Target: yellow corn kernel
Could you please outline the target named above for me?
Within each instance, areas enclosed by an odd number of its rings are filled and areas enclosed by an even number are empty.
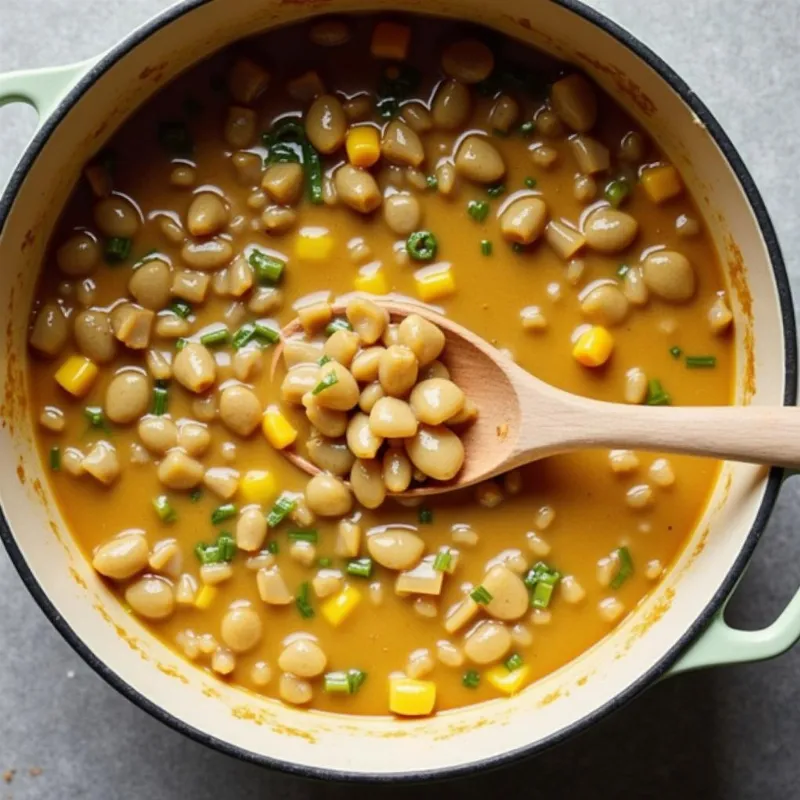
[[[354,167],[369,168],[377,162],[380,156],[380,144],[378,130],[371,126],[360,126],[349,129],[346,140],[346,150],[349,161]]]
[[[263,417],[262,424],[262,429],[265,436],[271,445],[279,450],[284,449],[293,443],[297,437],[298,433],[291,423],[286,418],[276,407],[270,406],[266,411]]]
[[[682,191],[682,183],[677,169],[671,165],[662,165],[644,170],[641,176],[641,183],[648,196],[654,203],[659,204],[679,195]]]
[[[598,367],[606,363],[611,355],[614,345],[613,335],[605,328],[601,326],[593,326],[580,335],[573,348],[572,354],[574,359],[583,366],[590,367]]]
[[[496,689],[508,695],[516,694],[524,685],[529,675],[530,669],[528,665],[523,665],[516,670],[510,671],[502,663],[491,668],[484,672],[485,679]]]
[[[418,296],[425,302],[431,302],[448,297],[455,293],[455,283],[453,274],[451,269],[448,267],[431,272],[426,268],[418,271],[415,275],[415,279]]]
[[[349,616],[362,599],[361,593],[354,587],[346,585],[339,593],[326,601],[321,607],[321,613],[330,624],[337,628]]]
[[[411,32],[409,26],[392,22],[380,22],[374,27],[370,48],[372,55],[376,58],[396,60],[402,61],[406,58],[410,41]]]
[[[278,487],[276,479],[273,474],[265,470],[249,470],[241,478],[238,489],[242,505],[255,504],[264,506],[269,504],[278,496]]]
[[[406,716],[422,716],[430,714],[433,710],[436,698],[436,686],[435,682],[406,678],[390,678],[390,690],[389,709],[396,714]]]
[[[332,253],[334,242],[333,238],[328,230],[322,227],[311,226],[302,228],[299,232],[295,244],[295,255],[298,259],[306,261],[326,261]]]
[[[98,374],[98,367],[88,358],[76,355],[72,355],[65,360],[55,373],[55,380],[64,390],[77,397],[82,397],[89,391]]]
[[[209,607],[216,597],[218,590],[216,587],[208,585],[204,585],[197,595],[195,602],[195,606],[199,609],[204,610]]]
[[[377,295],[382,295],[386,294],[391,290],[385,274],[381,268],[368,274],[359,274],[354,281],[354,287],[356,291]]]

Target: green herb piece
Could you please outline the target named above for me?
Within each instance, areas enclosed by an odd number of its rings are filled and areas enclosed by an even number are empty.
[[[435,571],[444,572],[448,570],[452,561],[452,554],[448,551],[444,550],[437,553],[433,563],[433,568]]]
[[[230,533],[223,531],[218,536],[214,544],[208,544],[200,541],[195,547],[195,555],[202,564],[208,564],[229,562],[233,560],[237,549],[235,541]]]
[[[257,281],[261,284],[273,285],[279,282],[282,276],[285,266],[285,262],[266,253],[254,247],[247,259],[255,273]]]
[[[477,585],[470,594],[470,596],[478,605],[486,605],[492,601],[493,597],[489,591],[483,585]]]
[[[622,263],[618,267],[616,271],[616,275],[621,279],[625,277],[625,276],[630,270],[630,266],[626,264]]]
[[[438,245],[437,239],[433,233],[429,231],[422,230],[411,233],[407,240],[406,248],[411,258],[417,261],[430,261],[436,256]]]
[[[56,445],[51,447],[49,455],[49,463],[51,471],[58,472],[61,468],[61,450],[59,446]]]
[[[310,584],[306,582],[301,583],[295,598],[295,604],[300,614],[303,618],[308,619],[314,616],[314,611],[310,602]]]
[[[106,429],[107,425],[103,411],[100,407],[91,406],[84,409],[84,415],[92,428],[99,429]]]
[[[316,396],[317,395],[335,385],[338,383],[338,377],[334,371],[330,371],[320,379],[320,380],[312,390],[312,395]]]
[[[237,508],[235,504],[231,503],[227,503],[217,507],[217,508],[212,511],[211,518],[212,524],[217,525],[237,515]]]
[[[530,136],[534,134],[535,130],[535,123],[532,121],[526,121],[519,126],[519,133],[523,136]]]
[[[273,540],[268,543],[266,548],[269,553],[276,555],[279,553],[279,544],[277,540]]]
[[[677,346],[673,346],[675,347],[670,348],[669,352],[672,357],[676,360],[680,358],[683,352],[681,348]]]
[[[239,350],[251,341],[255,335],[256,331],[255,325],[251,323],[245,323],[235,333],[232,339],[232,346],[235,350]]]
[[[537,183],[536,179],[528,175],[524,180],[524,184],[526,188],[530,189],[534,189],[536,187]]]
[[[190,503],[196,503],[200,501],[203,497],[203,493],[202,489],[193,489],[189,496]]]
[[[658,379],[650,379],[648,382],[648,388],[646,400],[646,404],[655,406],[662,405],[671,405],[671,399],[664,389],[661,383]]]
[[[302,147],[306,193],[309,202],[315,205],[320,205],[324,202],[323,195],[323,173],[320,155],[307,139],[303,141]]]
[[[282,493],[276,501],[267,516],[267,521],[269,528],[273,528],[280,524],[295,508],[297,504],[296,498],[286,493]]]
[[[306,529],[302,530],[299,529],[295,530],[290,530],[288,533],[288,537],[290,541],[302,541],[316,544],[318,541],[318,531],[315,529]]]
[[[277,344],[280,340],[280,332],[265,324],[258,321],[254,323],[256,337],[270,344]]]
[[[222,531],[217,538],[217,547],[219,548],[222,555],[222,560],[227,562],[233,560],[237,550],[237,546],[233,537],[230,533]]]
[[[481,253],[485,256],[491,256],[493,251],[493,246],[491,240],[482,240],[480,244]]]
[[[717,364],[717,360],[716,356],[710,355],[702,355],[700,356],[686,356],[685,362],[687,368],[699,369],[710,368],[715,368]]]
[[[371,576],[373,566],[372,559],[368,557],[362,557],[364,558],[350,560],[347,564],[346,569],[347,573],[354,576],[368,578]]]
[[[288,118],[277,123],[270,132],[263,134],[262,139],[264,146],[269,150],[265,160],[267,164],[286,163],[300,163],[303,152],[303,145],[306,141],[305,131],[301,122],[295,118]]]
[[[340,330],[352,331],[352,327],[346,318],[338,317],[334,319],[325,327],[324,332],[328,337]]]
[[[159,124],[158,129],[158,140],[164,150],[171,156],[186,156],[191,154],[193,150],[193,141],[188,129],[184,123],[179,121],[166,121]]]
[[[323,366],[333,360],[328,354],[325,354],[317,360],[318,365]]]
[[[228,343],[231,337],[227,328],[220,328],[216,330],[202,335],[200,339],[201,344],[208,346],[216,346]]]
[[[471,218],[477,222],[481,223],[485,221],[489,213],[490,207],[488,201],[478,200],[471,200],[467,206],[467,212]]]
[[[537,562],[528,572],[523,580],[525,584],[531,591],[531,605],[535,608],[544,609],[549,606],[555,586],[561,577],[561,573],[543,562]]]
[[[169,310],[178,316],[184,319],[188,319],[191,315],[193,310],[191,306],[187,303],[182,301],[175,301],[169,305]]]
[[[175,345],[176,351],[180,351],[188,345],[189,341],[188,339],[181,337],[176,340]]]
[[[392,118],[399,113],[400,105],[397,99],[392,97],[379,99],[376,105],[376,109],[379,116],[383,119],[387,120]]]
[[[177,519],[177,515],[169,499],[166,495],[162,495],[153,499],[153,506],[160,520],[165,523],[172,523]]]
[[[427,188],[434,191],[438,190],[438,178],[434,175],[430,175],[426,177],[426,182]]]
[[[320,568],[327,568],[331,567],[332,563],[332,559],[328,557],[319,558],[317,563]]]
[[[539,582],[535,587],[532,594],[531,603],[532,607],[542,609],[544,609],[548,607],[551,600],[554,588],[553,584],[543,582]]]
[[[493,198],[496,198],[502,195],[506,190],[505,184],[494,184],[496,185],[489,186],[486,191],[489,196]]]
[[[168,406],[169,393],[167,388],[160,386],[155,386],[153,390],[153,396],[152,413],[156,416],[162,416],[166,413]]]
[[[522,657],[519,653],[514,653],[504,661],[504,665],[509,672],[513,672],[519,669],[523,666],[524,662]]]
[[[622,179],[614,179],[607,184],[604,191],[605,197],[612,207],[617,208],[623,204],[630,194],[630,186],[626,180]]]
[[[418,508],[418,522],[421,524],[432,524],[434,520],[434,513],[432,509],[423,505]]]
[[[351,669],[346,671],[339,671],[328,673],[324,677],[324,690],[329,693],[340,694],[356,694],[367,678],[367,673],[359,669]]]
[[[623,546],[614,551],[619,561],[619,568],[616,574],[610,584],[611,588],[615,590],[620,588],[625,581],[633,574],[634,568],[633,562],[628,548]]]
[[[474,689],[478,687],[480,683],[480,673],[475,670],[467,670],[462,677],[462,684],[465,688]]]
[[[111,237],[105,241],[104,250],[104,257],[106,262],[110,265],[116,265],[128,259],[131,253],[132,247],[132,239],[123,237]]]

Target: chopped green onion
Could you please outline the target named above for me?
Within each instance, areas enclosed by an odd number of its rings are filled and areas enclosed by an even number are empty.
[[[489,240],[482,240],[480,244],[481,251],[482,255],[486,256],[490,256],[492,254],[493,248],[492,242]]]
[[[325,354],[316,361],[319,366],[323,366],[333,360],[328,354]]]
[[[104,248],[104,255],[105,261],[109,264],[118,264],[126,260],[130,255],[132,247],[132,239],[123,237],[112,237],[106,240]]]
[[[633,562],[628,548],[623,546],[614,551],[619,561],[619,569],[610,584],[611,588],[616,590],[633,574],[634,568]]]
[[[235,541],[230,533],[224,531],[219,534],[214,544],[207,544],[203,542],[199,542],[195,547],[195,555],[202,564],[208,564],[228,562],[232,560],[236,554],[237,548]]]
[[[524,184],[526,188],[530,189],[534,189],[536,187],[537,183],[536,179],[528,175],[524,180]]]
[[[524,662],[522,656],[518,653],[514,653],[504,661],[504,665],[509,672],[515,671],[519,669],[523,666]]]
[[[331,371],[324,375],[312,390],[312,395],[316,396],[322,392],[338,383],[338,377],[334,371]]]
[[[622,263],[618,267],[616,271],[616,275],[621,279],[625,277],[625,276],[630,270],[630,266],[626,264]]]
[[[319,558],[317,563],[320,568],[327,568],[331,567],[332,563],[332,559],[328,557]]]
[[[306,530],[290,530],[288,533],[288,537],[290,541],[301,541],[313,543],[318,543],[318,531],[315,529],[308,529]]]
[[[270,344],[275,344],[280,341],[280,332],[265,324],[260,322],[254,322],[255,330],[255,336],[260,339],[264,340]]]
[[[438,245],[435,235],[429,231],[423,230],[411,233],[407,240],[406,248],[411,258],[417,261],[430,261],[436,256]]]
[[[478,687],[480,683],[480,673],[475,670],[469,670],[462,675],[462,685],[466,688],[474,689]]]
[[[50,451],[49,458],[50,469],[55,472],[60,471],[61,465],[61,451],[58,445],[51,447]]]
[[[420,524],[432,524],[434,519],[434,513],[432,509],[424,505],[419,507],[418,512],[418,520]]]
[[[267,516],[268,527],[273,528],[280,524],[295,508],[297,504],[296,499],[288,494],[284,493],[279,496]]]
[[[161,416],[166,413],[168,405],[168,391],[165,387],[155,386],[153,390],[153,400],[152,413],[156,416]]]
[[[467,212],[471,218],[477,222],[481,223],[485,221],[489,213],[490,207],[488,202],[481,200],[471,200],[467,206]]]
[[[255,325],[251,323],[244,323],[234,335],[232,341],[232,345],[235,350],[239,350],[252,340],[255,335],[256,331]]]
[[[543,582],[538,582],[534,588],[532,596],[531,604],[534,608],[543,609],[547,608],[549,606],[554,588],[554,584]]]
[[[430,175],[426,177],[426,184],[429,189],[434,190],[438,190],[438,178],[434,175]]]
[[[506,190],[505,184],[494,184],[496,185],[489,186],[486,191],[489,196],[493,198],[496,198],[502,195]]]
[[[177,519],[177,515],[167,496],[164,494],[153,499],[153,505],[156,512],[161,521],[167,523],[172,523]]]
[[[175,156],[183,156],[191,154],[193,147],[192,139],[186,126],[183,122],[177,121],[166,121],[159,124],[158,131],[158,139],[161,145],[168,154]]]
[[[188,339],[182,337],[177,339],[175,343],[176,351],[180,351],[188,345],[189,341]]]
[[[340,330],[352,331],[352,327],[347,319],[339,317],[334,319],[325,327],[324,332],[328,337]]]
[[[477,585],[470,594],[470,597],[477,603],[481,605],[486,605],[492,601],[493,597],[489,591],[483,585]]]
[[[102,429],[106,428],[106,423],[104,413],[100,407],[91,406],[84,409],[84,415],[89,422],[92,428]]]
[[[279,543],[275,540],[273,540],[268,543],[266,548],[269,553],[276,555],[279,553]]]
[[[614,179],[607,184],[604,191],[605,197],[612,207],[617,208],[624,203],[630,193],[630,187],[627,181],[623,179]]]
[[[324,676],[324,690],[329,693],[348,694],[356,694],[367,678],[367,673],[359,669],[351,669],[346,671],[340,671],[328,673]]]
[[[248,257],[248,262],[253,269],[259,283],[264,284],[273,285],[280,281],[286,263],[258,249],[254,248]]]
[[[315,205],[321,205],[323,202],[323,175],[321,161],[319,153],[306,138],[302,143],[302,147],[306,192],[309,202]]]
[[[369,578],[372,573],[372,559],[368,557],[350,560],[347,564],[346,569],[347,573],[354,576]]]
[[[230,339],[230,334],[227,328],[221,328],[214,331],[204,334],[200,338],[200,342],[206,346],[214,346],[227,343]]]
[[[526,121],[519,126],[519,131],[521,135],[526,136],[532,135],[535,131],[535,123],[532,121]]]
[[[314,611],[310,603],[310,584],[307,582],[302,582],[300,586],[297,594],[295,598],[296,607],[303,618],[308,619],[314,616]]]
[[[192,491],[189,496],[190,502],[195,503],[199,502],[203,496],[203,491],[199,488]]]
[[[664,389],[661,383],[658,379],[650,379],[648,382],[648,388],[646,400],[646,404],[651,405],[671,405],[671,399]]]
[[[703,355],[701,356],[686,356],[685,362],[687,368],[712,368],[716,367],[717,361],[716,356],[710,355]]]
[[[561,577],[561,573],[543,562],[537,562],[528,572],[524,579],[525,585],[532,591],[531,604],[534,608],[544,609],[549,606],[555,586]]]
[[[433,563],[433,569],[436,571],[443,572],[448,570],[451,564],[452,558],[450,551],[439,551],[436,556]]]
[[[670,348],[669,352],[672,357],[677,360],[681,357],[683,351],[680,347],[676,346]]]
[[[400,106],[398,100],[392,97],[379,99],[376,105],[376,109],[379,115],[383,119],[390,119],[396,115],[399,111]]]
[[[231,534],[223,531],[220,534],[217,539],[217,545],[221,552],[223,561],[231,561],[235,556],[237,548],[235,541]]]
[[[219,506],[211,513],[211,520],[212,524],[217,525],[237,515],[237,508],[235,504],[231,503],[227,503]]]
[[[184,319],[188,319],[192,313],[192,308],[190,304],[182,301],[175,301],[170,304],[169,309],[178,316]]]

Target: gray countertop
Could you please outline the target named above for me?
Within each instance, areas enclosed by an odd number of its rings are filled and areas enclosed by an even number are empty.
[[[364,798],[375,790],[309,783],[242,763],[206,749],[161,725],[115,692],[84,664],[45,619],[2,551],[0,555],[0,798],[45,800],[167,798]],[[517,795],[580,798],[792,798],[800,796],[800,760],[796,752],[800,734],[800,648],[772,662],[705,671],[665,681],[580,737],[534,760],[453,787],[466,799]],[[800,291],[800,182],[797,177],[800,150],[800,54],[796,38],[800,23],[799,0],[648,0],[590,0],[590,4],[620,22],[667,60],[708,104],[740,150],[764,196],[780,236],[795,292]],[[0,71],[71,62],[100,52],[167,4],[164,0],[0,0]],[[750,629],[766,625],[777,615],[800,584],[800,544],[795,530],[800,504],[797,483],[786,485],[772,520],[728,613],[733,623]],[[33,129],[35,115],[25,106],[0,108],[0,187],[4,183]],[[381,789],[381,796],[401,796],[409,790]],[[431,796],[442,790],[432,787],[412,791]]]

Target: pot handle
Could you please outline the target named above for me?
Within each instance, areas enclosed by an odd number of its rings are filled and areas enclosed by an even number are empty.
[[[89,59],[84,61],[68,65],[12,72],[4,74],[0,73],[0,107],[15,102],[23,102],[35,108],[38,113],[40,122],[49,115],[69,87],[94,63],[95,59]]]
[[[800,637],[800,590],[798,590],[786,607],[774,622],[762,630],[746,631],[732,628],[724,620],[725,609],[733,593],[727,598],[706,629],[670,669],[667,675],[673,675],[692,670],[707,667],[765,660],[780,655],[793,646]],[[800,474],[798,471],[785,471],[784,480]]]

